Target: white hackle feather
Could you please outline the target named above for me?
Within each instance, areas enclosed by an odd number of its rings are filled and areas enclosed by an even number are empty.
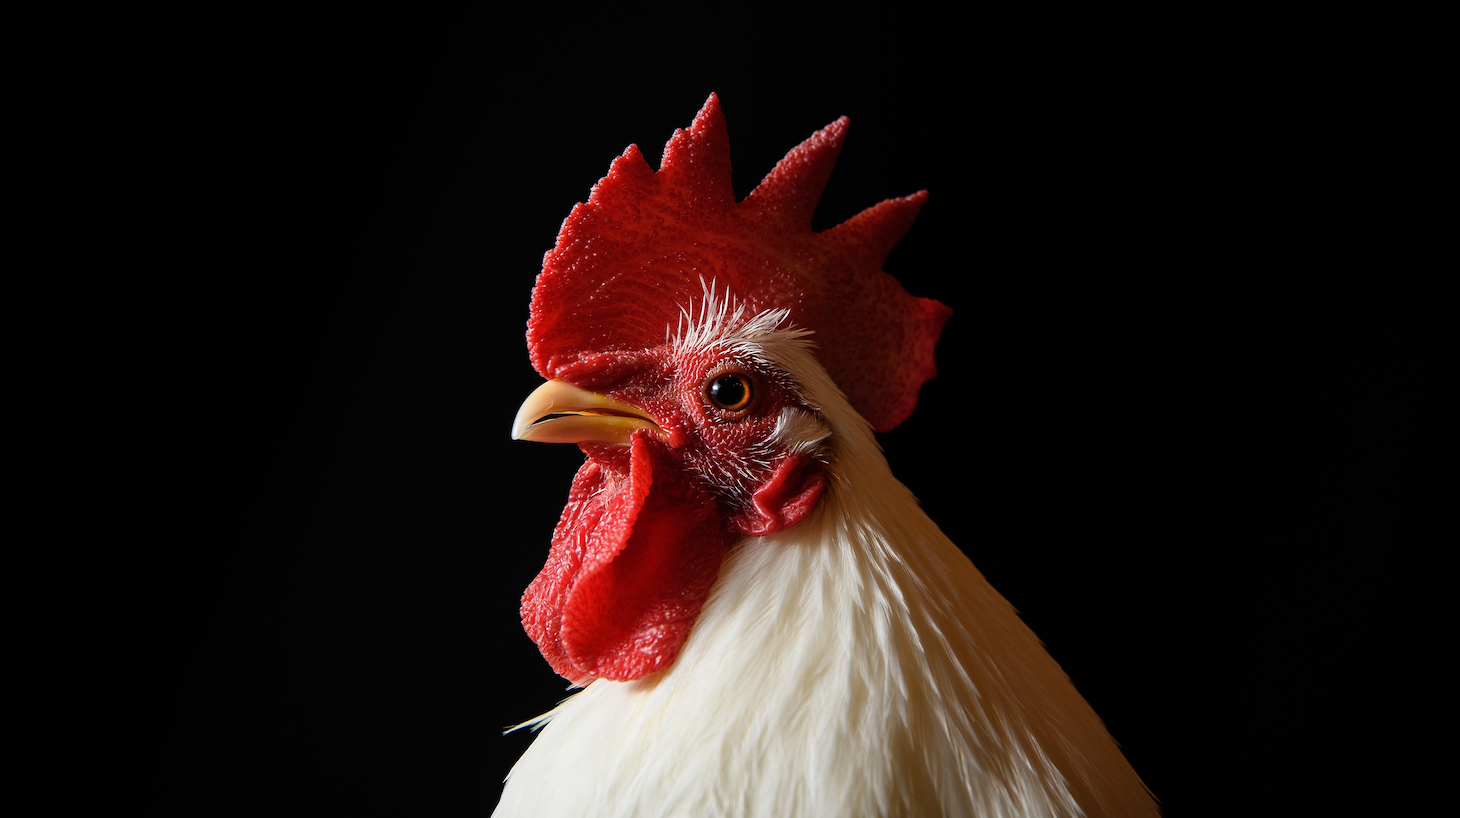
[[[1097,717],[1013,609],[923,512],[912,495],[891,473],[869,426],[852,408],[812,354],[805,332],[783,329],[784,311],[747,317],[707,291],[698,316],[687,312],[672,343],[678,346],[734,345],[788,374],[817,413],[795,412],[781,418],[774,437],[823,455],[830,480],[819,506],[801,523],[774,535],[743,539],[728,552],[717,583],[676,663],[661,673],[628,683],[598,680],[529,725],[543,730],[511,772],[497,816],[986,816],[1156,816],[1157,807]]]

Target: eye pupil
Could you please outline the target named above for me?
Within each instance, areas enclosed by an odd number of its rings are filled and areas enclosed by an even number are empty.
[[[709,396],[714,403],[722,408],[733,410],[742,409],[750,403],[751,395],[751,385],[745,376],[734,373],[728,373],[717,378],[709,385],[708,392]]]

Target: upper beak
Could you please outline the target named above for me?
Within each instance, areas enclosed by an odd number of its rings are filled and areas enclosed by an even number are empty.
[[[632,433],[639,428],[647,428],[662,439],[666,436],[657,423],[640,408],[604,395],[581,389],[561,380],[554,379],[546,382],[530,394],[519,409],[512,428],[512,439],[517,440],[572,443],[593,442],[626,445],[630,443]]]

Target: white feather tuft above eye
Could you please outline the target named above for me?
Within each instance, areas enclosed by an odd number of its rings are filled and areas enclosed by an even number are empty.
[[[749,316],[747,307],[726,288],[722,296],[716,293],[714,282],[702,279],[703,295],[696,310],[693,303],[681,307],[679,321],[672,336],[666,331],[666,341],[677,351],[683,352],[722,348],[729,352],[742,352],[763,358],[762,347],[792,343],[810,344],[805,339],[813,333],[788,324],[789,311],[785,309],[769,310]]]

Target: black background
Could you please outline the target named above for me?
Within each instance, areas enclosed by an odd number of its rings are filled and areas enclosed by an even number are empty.
[[[1423,110],[1424,53],[1382,64],[1366,53],[1305,56],[1278,42],[1202,38],[1185,28],[1139,37],[1119,25],[1006,28],[976,20],[863,21],[860,34],[783,23],[722,40],[709,24],[661,33],[634,19],[605,20],[589,34],[481,18],[361,19],[317,15],[126,19],[34,65],[35,85],[69,159],[47,166],[62,257],[71,241],[107,259],[86,271],[59,264],[63,337],[84,337],[75,446],[64,455],[81,482],[62,519],[105,530],[86,572],[95,615],[56,606],[88,636],[70,689],[91,715],[75,733],[104,772],[104,800],[190,814],[487,814],[530,735],[501,731],[548,709],[566,693],[517,622],[518,597],[542,564],[579,452],[507,439],[515,408],[539,380],[528,364],[523,334],[532,282],[562,220],[631,141],[652,158],[715,90],[728,119],[737,194],[744,196],[787,149],[842,114],[852,128],[814,224],[822,230],[885,198],[930,189],[922,216],[885,265],[911,291],[954,308],[916,414],[882,441],[894,471],[1048,645],[1171,815],[1229,814],[1315,789],[1356,797],[1372,785],[1374,741],[1313,764],[1342,707],[1409,665],[1383,623],[1385,570],[1368,560],[1384,501],[1351,485],[1409,440],[1402,427],[1375,432],[1373,394],[1406,378],[1375,350],[1380,297],[1353,268],[1377,239],[1355,239],[1334,215],[1411,159],[1373,150]]]

